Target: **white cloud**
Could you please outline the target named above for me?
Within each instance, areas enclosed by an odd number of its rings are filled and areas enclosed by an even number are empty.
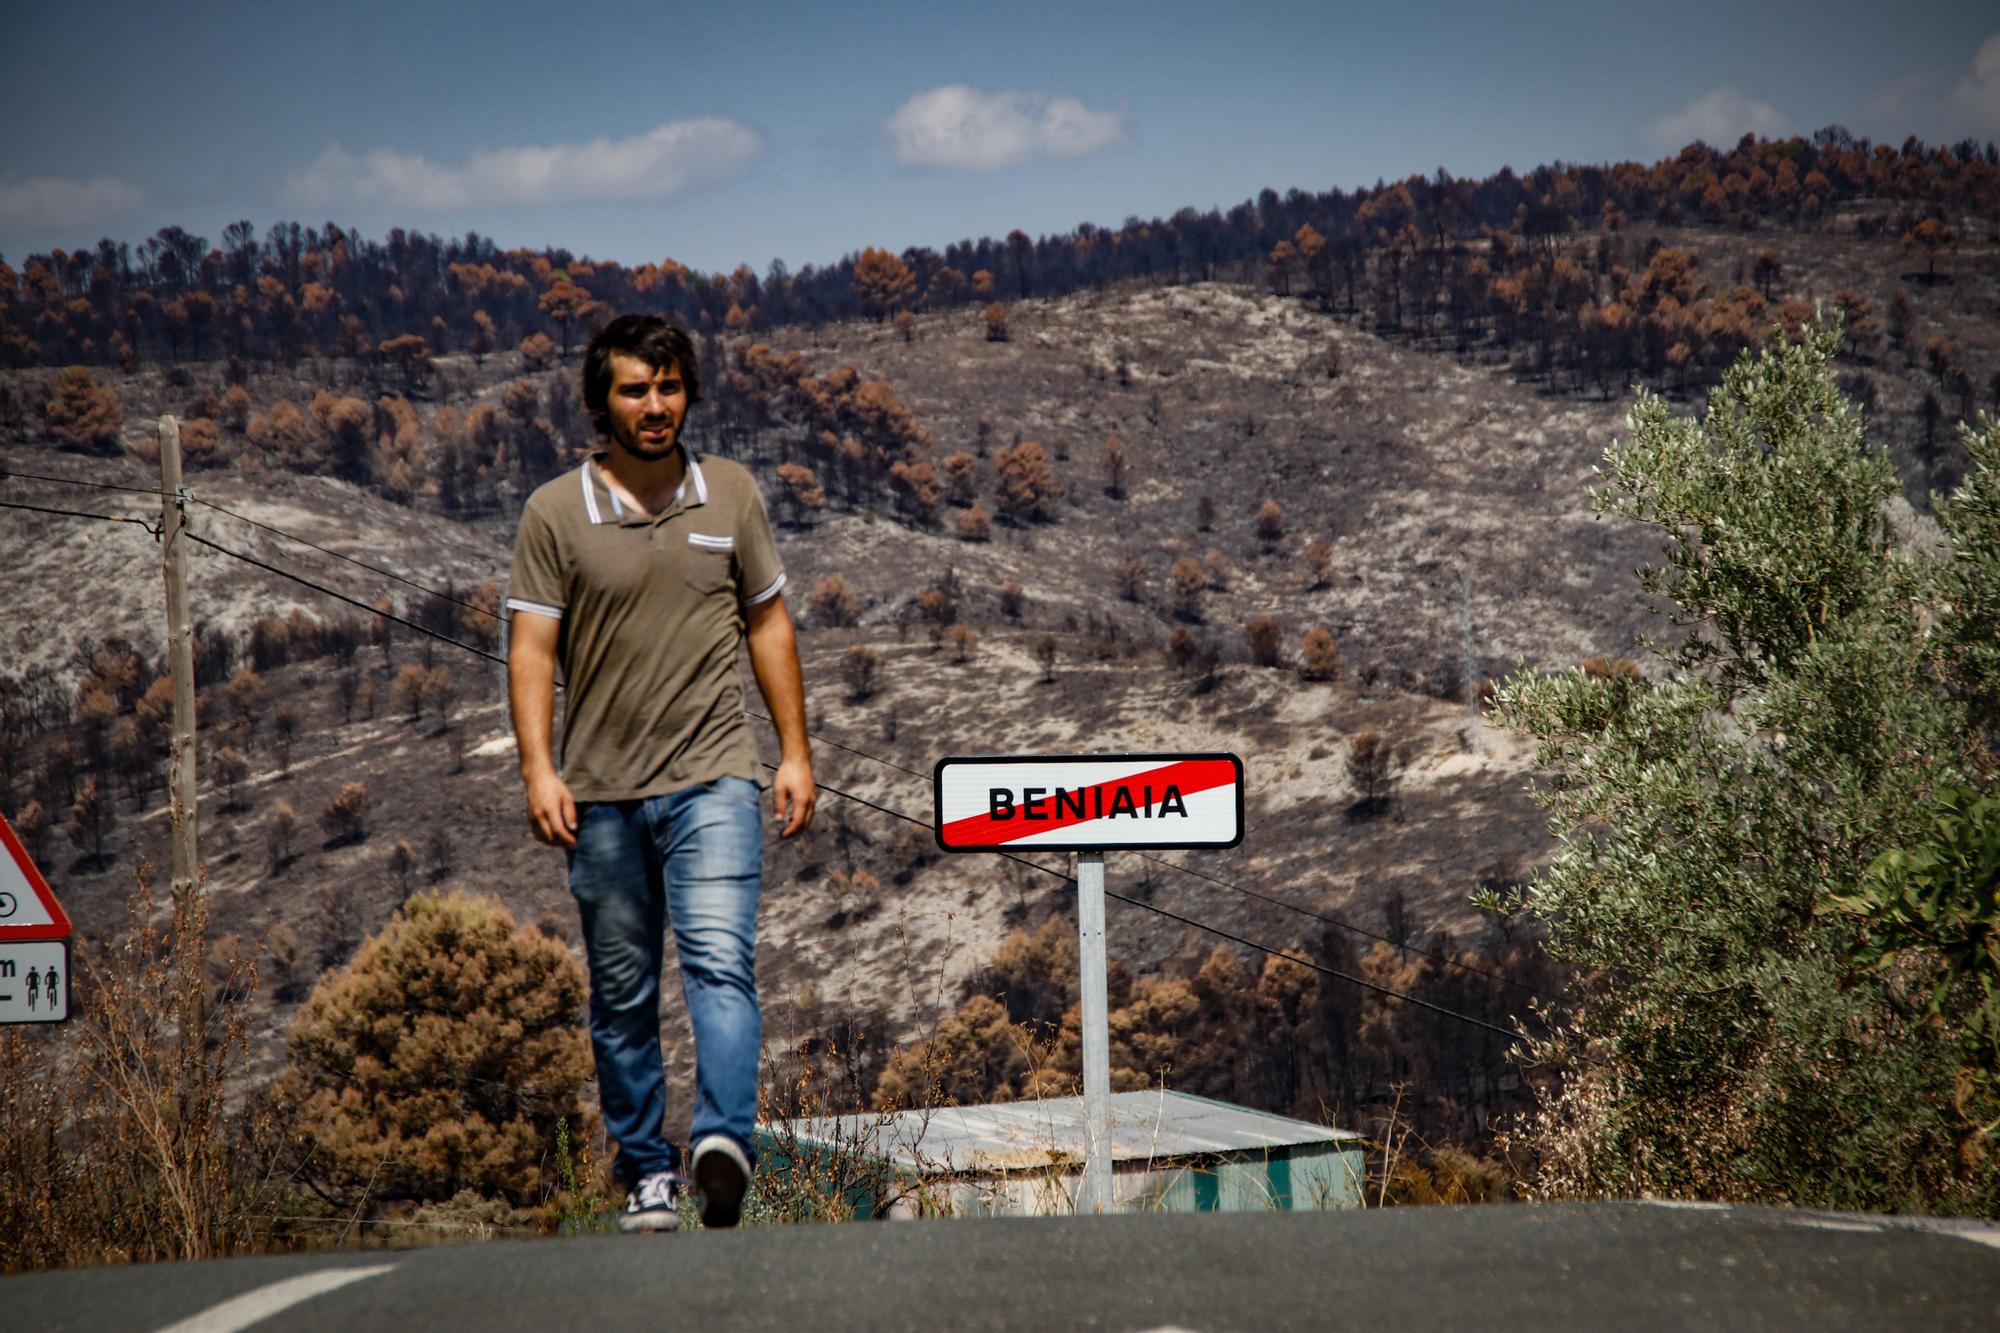
[[[901,105],[885,125],[901,164],[987,172],[1020,165],[1038,158],[1077,158],[1123,144],[1127,139],[1124,111],[1094,111],[1076,98],[1021,91],[986,92],[961,85],[945,85],[917,94]]]
[[[356,157],[334,143],[309,167],[290,176],[284,192],[292,205],[311,208],[368,206],[439,210],[476,206],[660,198],[694,185],[724,180],[741,173],[761,153],[761,139],[752,129],[725,119],[705,118],[666,124],[641,135],[616,141],[599,138],[588,143],[511,147],[476,153],[460,166],[442,166],[423,157],[381,147]]]
[[[1763,138],[1783,138],[1795,133],[1789,118],[1769,104],[1751,100],[1734,87],[1726,86],[1708,92],[1677,111],[1657,117],[1641,130],[1642,141],[1655,152],[1672,153],[1699,139],[1714,148],[1731,149],[1745,133],[1754,133]]]
[[[1917,69],[1879,87],[1862,105],[1860,130],[1893,145],[1912,135],[1933,143],[1950,143],[1964,138],[1985,139],[2000,138],[2000,32],[1986,39],[1967,65],[1936,65]]]
[[[1979,136],[2000,136],[2000,32],[1984,41],[1976,54],[1970,68],[1953,89],[1952,98],[1954,109],[1964,116],[1970,133]]]
[[[61,227],[85,227],[102,220],[138,210],[146,203],[147,193],[140,185],[110,177],[98,177],[87,181],[68,178],[0,175],[0,232],[13,233],[41,231]]]

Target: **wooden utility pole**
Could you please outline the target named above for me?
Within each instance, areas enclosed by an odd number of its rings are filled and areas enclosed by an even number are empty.
[[[162,503],[161,533],[168,620],[168,649],[173,687],[173,706],[169,788],[172,843],[171,858],[172,892],[176,908],[185,908],[197,889],[197,828],[194,672],[186,577],[186,497],[182,489],[179,424],[173,415],[162,416],[159,429]]]

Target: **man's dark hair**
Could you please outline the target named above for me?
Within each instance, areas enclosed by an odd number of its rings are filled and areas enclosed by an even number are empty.
[[[608,398],[611,385],[610,356],[615,353],[635,356],[656,370],[677,369],[686,389],[690,408],[702,400],[698,358],[688,334],[658,315],[626,314],[611,321],[591,339],[584,356],[581,373],[584,405],[600,434],[608,430]]]

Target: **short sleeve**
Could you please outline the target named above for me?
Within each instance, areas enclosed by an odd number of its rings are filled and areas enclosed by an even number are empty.
[[[531,613],[561,619],[566,605],[567,594],[560,553],[552,527],[532,504],[524,508],[515,543],[506,607],[511,611]]]
[[[735,543],[738,593],[743,605],[757,605],[776,597],[783,589],[786,577],[779,560],[765,507],[754,481],[746,472],[745,498],[739,510]]]

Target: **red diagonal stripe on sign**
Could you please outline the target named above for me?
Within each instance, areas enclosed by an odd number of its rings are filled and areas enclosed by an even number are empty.
[[[1011,819],[996,819],[986,812],[945,823],[940,832],[944,846],[989,846],[1101,818],[1088,812],[1096,809],[1096,792],[1103,791],[1105,809],[1109,808],[1119,787],[1130,790],[1135,807],[1143,808],[1143,786],[1153,785],[1156,802],[1168,785],[1177,786],[1183,796],[1237,783],[1237,769],[1228,759],[1199,759],[1182,761],[1083,788],[1085,814],[1080,816],[1068,811],[1055,815],[1053,798],[1047,802],[1052,813],[1045,819],[1023,820],[1018,813]]]

